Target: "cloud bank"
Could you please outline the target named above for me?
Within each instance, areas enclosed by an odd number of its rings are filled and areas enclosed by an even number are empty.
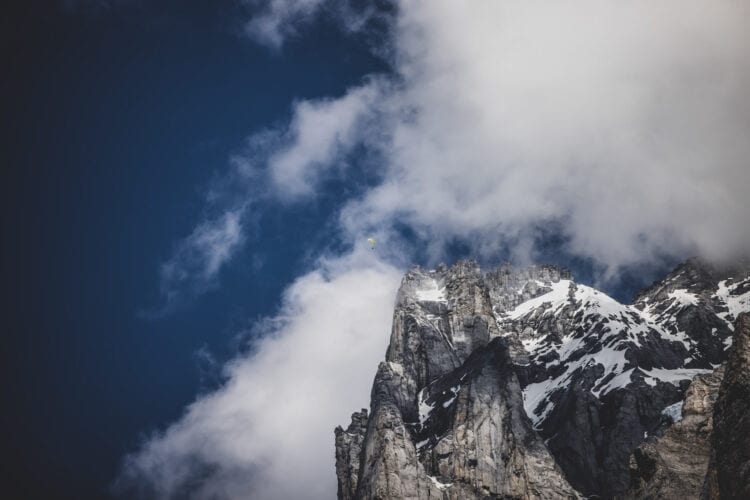
[[[322,259],[319,267],[290,286],[280,316],[263,325],[268,336],[226,367],[227,386],[191,404],[184,417],[128,458],[123,483],[148,485],[164,499],[191,491],[194,498],[330,498],[334,497],[332,427],[346,422],[348,413],[364,405],[377,360],[383,356],[399,269],[410,254],[399,228],[408,228],[432,258],[441,259],[451,241],[465,241],[483,258],[506,250],[522,261],[539,253],[539,234],[550,230],[562,236],[559,251],[590,259],[609,278],[629,267],[697,254],[716,260],[732,258],[750,249],[750,140],[750,106],[745,92],[750,86],[750,3],[738,1],[678,0],[649,1],[583,0],[558,4],[533,0],[456,2],[438,0],[427,2],[400,1],[389,34],[392,74],[371,76],[341,97],[296,103],[288,128],[254,135],[248,153],[237,156],[224,184],[241,185],[247,177],[264,189],[240,189],[241,195],[268,207],[309,202],[330,177],[359,182],[363,167],[377,180],[357,196],[342,200],[336,219],[342,240],[358,242],[371,235],[389,243],[364,257],[358,243],[347,253]],[[233,254],[200,250],[203,241],[215,242],[220,249],[235,238],[189,238],[176,254],[176,267],[191,276],[214,276]],[[260,19],[274,29],[254,33],[279,47],[296,22],[324,2],[269,2]],[[365,151],[357,169],[352,152]]]
[[[750,84],[750,7],[745,2],[693,0],[639,1],[630,2],[581,0],[568,5],[534,1],[477,1],[461,6],[449,1],[398,3],[398,15],[391,29],[394,74],[370,79],[334,102],[298,104],[290,127],[299,140],[270,156],[268,167],[279,194],[313,193],[316,183],[353,145],[364,144],[379,155],[382,182],[360,198],[347,200],[340,215],[344,232],[362,234],[404,224],[420,232],[438,257],[445,242],[457,237],[474,241],[486,255],[508,245],[518,252],[533,252],[538,230],[552,227],[565,236],[567,252],[587,257],[610,272],[665,256],[699,254],[712,259],[730,258],[750,245],[750,229],[744,221],[750,209],[747,196],[750,110],[745,90]],[[275,25],[308,11],[305,5],[272,2],[263,18],[271,16]]]
[[[378,363],[386,349],[396,286],[401,275],[400,271],[375,259],[370,249],[364,246],[344,258],[320,261],[317,269],[297,279],[285,293],[279,315],[255,326],[259,339],[250,346],[250,353],[229,363],[223,369],[227,382],[221,389],[197,400],[187,408],[181,420],[147,442],[138,454],[128,457],[115,490],[129,498],[256,498],[286,500],[292,498],[330,498],[335,495],[335,477],[332,471],[332,424],[347,421],[353,410],[367,405],[370,385]]]

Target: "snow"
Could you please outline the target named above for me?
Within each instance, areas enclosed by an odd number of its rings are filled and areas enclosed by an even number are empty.
[[[439,490],[444,490],[452,486],[453,483],[441,483],[437,478],[433,476],[427,475],[427,476]]]
[[[602,396],[615,389],[621,388],[627,386],[631,381],[631,376],[635,368],[627,370],[619,374],[614,377],[605,385],[597,391],[593,390],[590,392],[599,398]]]
[[[615,317],[627,311],[628,308],[609,296],[593,288],[583,285],[576,285],[574,296],[576,301],[581,301],[586,307],[587,312],[601,315],[605,317]]]
[[[709,373],[713,370],[709,369],[687,369],[685,368],[671,369],[654,368],[650,370],[639,369],[648,377],[644,380],[651,386],[655,386],[657,381],[668,382],[678,386],[680,381],[692,379],[695,375]]]
[[[535,336],[537,337],[527,338],[523,339],[521,342],[524,348],[528,353],[532,353],[534,351],[543,344],[544,338],[540,336]]]
[[[604,293],[583,285],[574,285],[572,297],[570,293],[571,282],[566,279],[552,285],[552,291],[523,303],[508,313],[507,318],[515,321],[524,318],[545,305],[544,314],[556,314],[567,304],[579,306],[572,314],[583,313],[584,327],[589,332],[598,325],[602,325],[597,341],[602,348],[597,351],[581,355],[581,351],[587,348],[587,339],[592,333],[582,336],[574,332],[553,343],[541,336],[522,338],[522,345],[535,359],[555,351],[557,358],[548,364],[562,364],[566,370],[556,377],[526,386],[523,391],[524,406],[527,414],[537,428],[555,407],[549,398],[557,389],[566,387],[577,370],[591,366],[600,365],[605,368],[602,374],[594,383],[591,391],[598,399],[614,390],[625,387],[632,382],[632,375],[636,367],[629,366],[624,354],[629,346],[641,346],[641,336],[653,331],[670,340],[682,342],[686,347],[690,347],[689,339],[683,332],[672,332],[658,324],[666,319],[662,317],[656,318],[647,310],[643,312],[633,306],[624,305]],[[646,373],[646,382],[655,386],[658,380],[675,383],[711,370],[691,369],[666,370],[658,368]],[[684,290],[675,290],[669,296],[675,303],[668,312],[670,316],[687,305],[697,303],[698,297]],[[627,338],[619,338],[622,331],[627,331]]]
[[[683,289],[674,290],[667,295],[672,302],[667,308],[660,313],[656,313],[653,309],[658,304],[649,305],[641,312],[637,308],[630,306],[633,311],[637,311],[643,319],[652,329],[657,331],[662,338],[673,341],[681,342],[689,352],[692,347],[692,341],[684,332],[679,330],[670,328],[676,326],[676,315],[685,307],[697,304],[698,298],[695,294],[690,293]]]
[[[425,424],[435,406],[427,404],[424,398],[425,396],[423,388],[418,394],[418,398],[419,404],[418,408],[420,424],[421,427],[424,428]]]
[[[661,413],[670,417],[674,423],[681,421],[683,417],[682,413],[682,409],[683,401],[678,402],[666,407]]]
[[[454,397],[453,397],[442,404],[443,408],[447,408],[455,401],[456,397],[455,395]]]
[[[605,294],[583,285],[574,285],[573,300],[580,305],[576,313],[584,311],[584,319],[596,318],[599,322],[606,318],[607,322],[598,339],[599,344],[606,346],[597,351],[580,356],[582,350],[586,348],[587,336],[580,336],[575,332],[562,338],[560,343],[545,343],[545,339],[538,337],[522,340],[525,349],[535,357],[539,357],[554,351],[559,358],[551,363],[565,365],[565,371],[557,377],[529,385],[524,390],[524,404],[527,414],[537,427],[555,407],[548,399],[554,391],[567,385],[576,371],[582,368],[601,364],[604,368],[603,374],[594,382],[592,393],[598,397],[630,383],[633,369],[625,370],[626,365],[624,341],[614,339],[624,329],[628,329],[632,334],[629,339],[638,345],[637,333],[648,333],[648,326],[640,325],[630,316],[634,315],[629,306],[625,306]],[[561,287],[541,297],[526,302],[510,313],[512,317],[527,309],[526,305],[531,302],[539,304],[550,302],[552,311],[569,301],[569,292],[570,282],[566,281]],[[539,416],[533,413],[540,405],[544,405]],[[599,384],[607,377],[612,378],[600,388]],[[614,340],[607,344],[609,338]]]
[[[545,303],[550,303],[553,309],[556,309],[568,301],[568,291],[571,281],[569,280],[561,280],[556,283],[552,283],[551,291],[538,297],[531,299],[520,304],[514,309],[508,313],[508,317],[512,319],[518,319],[541,306]]]
[[[733,322],[741,312],[750,311],[750,291],[737,295],[733,295],[733,292],[742,285],[747,283],[748,279],[728,285],[726,280],[719,282],[717,291],[714,296],[722,300],[725,304],[728,310],[727,312],[717,314],[728,324],[729,328],[733,330]]]
[[[547,402],[540,415],[536,415],[534,411],[541,402],[551,393],[550,386],[556,387],[552,378],[542,382],[529,384],[523,390],[523,395],[524,407],[527,415],[531,420],[536,430],[539,423],[545,419],[547,415],[554,407],[551,402]]]
[[[387,362],[389,369],[394,373],[403,377],[404,376],[403,367],[400,363],[393,362],[389,361],[390,362]]]
[[[732,336],[728,336],[728,337],[724,339],[723,343],[725,347],[724,346],[724,350],[729,349],[731,346],[733,341],[733,337]]]
[[[657,335],[665,340],[682,343],[689,353],[683,360],[683,366],[694,359],[695,344],[677,324],[676,317],[684,308],[699,305],[707,299],[686,289],[669,290],[666,300],[655,303],[646,297],[640,303],[643,311],[633,305],[625,305],[595,289],[566,280],[551,284],[551,291],[522,303],[512,310],[498,316],[500,330],[522,332],[520,340],[529,357],[529,364],[538,363],[540,358],[545,357],[550,360],[544,363],[546,370],[561,364],[564,371],[556,377],[527,385],[523,390],[524,407],[535,428],[539,427],[554,408],[549,396],[559,389],[565,389],[577,371],[598,365],[605,367],[603,373],[592,385],[591,393],[599,398],[612,391],[629,385],[636,370],[644,374],[645,383],[655,387],[659,381],[679,385],[680,381],[692,379],[697,374],[710,373],[710,369],[664,368],[656,367],[648,371],[632,365],[624,357],[628,349],[641,347],[649,336]],[[717,315],[730,324],[741,311],[750,311],[750,292],[732,295],[748,282],[748,278],[739,282],[724,281],[720,283],[714,298],[726,304],[728,311]],[[535,333],[536,324],[564,319],[581,317],[580,328],[561,338]],[[725,349],[731,345],[731,337],[724,340]],[[711,333],[716,335],[719,329],[713,328]]]
[[[431,279],[428,284],[432,285],[424,289],[416,291],[416,296],[418,301],[427,302],[446,302],[445,287],[439,287],[437,281]]]
[[[695,294],[688,292],[684,289],[677,289],[669,292],[668,296],[673,299],[674,299],[682,305],[684,306],[691,305],[698,305],[698,298]]]
[[[461,384],[449,388],[449,389],[453,396],[442,404],[443,408],[448,408],[455,400],[461,388]],[[460,380],[463,380],[463,376],[462,379]]]

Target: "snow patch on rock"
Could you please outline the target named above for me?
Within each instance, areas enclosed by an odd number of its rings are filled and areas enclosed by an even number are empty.
[[[445,286],[440,287],[436,280],[431,280],[427,282],[430,286],[416,291],[416,297],[418,301],[427,302],[444,302],[447,300],[445,294]]]
[[[666,407],[662,412],[663,415],[669,416],[674,423],[681,421],[683,417],[682,410],[683,400]]]

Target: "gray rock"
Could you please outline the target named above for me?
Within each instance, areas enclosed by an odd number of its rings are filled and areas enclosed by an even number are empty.
[[[496,337],[487,345],[475,351],[461,368],[430,384],[426,401],[435,407],[417,438],[427,442],[420,448],[420,459],[429,473],[443,483],[452,484],[445,491],[448,499],[478,498],[538,498],[543,499],[578,498],[577,493],[568,484],[540,437],[533,430],[523,408],[521,388],[514,373],[506,341]],[[441,425],[441,418],[448,425]]]
[[[750,314],[739,314],[735,326],[734,342],[726,366],[726,372],[722,381],[717,400],[714,407],[711,458],[703,494],[704,498],[721,499],[750,499]]]
[[[368,413],[365,408],[352,414],[351,423],[346,430],[339,426],[335,430],[336,472],[338,480],[338,488],[337,495],[339,500],[351,500],[355,498],[359,473],[361,449],[367,428],[368,418]]]
[[[371,395],[371,416],[355,414],[348,430],[336,429],[336,448],[339,497],[343,499],[420,499],[435,498],[456,499],[493,497],[516,498],[574,498],[578,495],[568,484],[525,414],[521,390],[509,353],[509,339],[501,339],[488,287],[476,262],[466,261],[449,268],[441,267],[436,270],[412,269],[404,278],[398,294],[391,337],[385,361],[379,365]],[[365,420],[368,428],[361,432]]]
[[[713,371],[713,367],[726,360],[737,303],[736,297],[745,296],[750,285],[746,269],[718,270],[691,259],[638,295],[633,305],[622,305],[600,292],[571,282],[567,298],[559,293],[548,303],[537,299],[535,308],[519,307],[524,313],[498,313],[499,328],[516,336],[527,346],[528,363],[516,356],[519,374],[525,393],[538,393],[540,384],[547,387],[544,398],[530,398],[536,403],[525,408],[571,484],[584,494],[608,497],[625,494],[630,484],[629,460],[631,454],[647,435],[653,435],[662,425],[662,409],[683,399],[690,378],[696,373]]]
[[[662,414],[665,408],[683,400],[693,374],[710,372],[727,357],[735,314],[747,306],[750,281],[747,270],[717,270],[692,259],[638,295],[633,305],[623,305],[596,290],[574,283],[569,271],[552,266],[533,266],[517,271],[505,265],[484,275],[474,260],[430,270],[415,268],[406,274],[398,292],[389,347],[373,382],[370,419],[359,417],[353,431],[336,430],[336,451],[340,498],[568,498],[581,494],[608,498],[632,494],[630,465],[633,452],[663,468],[681,454],[678,444],[693,431],[694,417],[668,431],[674,451],[661,451],[642,444],[647,435],[661,435],[672,422]],[[647,474],[645,464],[635,472],[643,493],[671,480]],[[686,468],[693,489],[696,463]],[[704,382],[693,383],[693,393]]]
[[[722,367],[712,373],[694,376],[681,407],[682,418],[668,428],[661,437],[651,437],[637,448],[630,459],[631,487],[621,498],[625,499],[661,499],[665,498],[696,499],[700,497],[708,468],[710,453],[710,438],[713,425],[713,410],[724,371]]]

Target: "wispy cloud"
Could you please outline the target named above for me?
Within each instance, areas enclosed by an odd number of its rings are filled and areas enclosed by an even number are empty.
[[[201,220],[189,235],[178,243],[173,254],[160,268],[160,287],[162,303],[157,309],[143,313],[143,317],[158,317],[171,312],[217,285],[220,271],[238,253],[247,239],[247,226],[253,227],[253,210],[270,210],[274,206],[303,201],[314,196],[318,183],[330,176],[341,175],[342,170],[346,170],[346,155],[361,139],[360,129],[369,114],[377,92],[377,86],[374,83],[354,88],[340,99],[325,99],[299,102],[293,106],[291,122],[285,127],[260,131],[248,138],[245,149],[232,157],[227,171],[215,179],[205,195],[211,213],[218,212],[218,216]]]
[[[300,102],[295,105],[293,116],[286,135],[286,146],[273,153],[268,162],[268,169],[275,192],[285,199],[309,198],[316,193],[319,182],[328,174],[336,170],[340,172],[346,168],[346,153],[357,143],[361,142],[366,123],[363,118],[372,112],[376,98],[379,94],[377,86],[374,82],[367,85],[356,87],[338,99],[328,99]]]
[[[160,287],[163,303],[157,309],[143,312],[143,317],[157,317],[169,313],[189,300],[207,291],[216,286],[219,273],[223,267],[241,247],[245,239],[242,224],[243,209],[225,212],[216,218],[203,221],[195,227],[191,234],[178,243],[175,251],[171,258],[160,266]]]
[[[279,49],[287,38],[296,34],[299,25],[311,22],[318,11],[329,0],[245,0],[245,4],[254,8],[255,12],[253,16],[247,23],[245,27],[246,33],[257,41],[274,49]]]
[[[358,0],[242,0],[252,13],[250,18],[245,24],[244,31],[247,36],[259,43],[273,50],[281,50],[285,42],[298,36],[319,17],[325,17],[332,22],[328,25],[336,25],[349,34],[366,32],[373,22],[381,22],[390,16],[389,2],[362,2]]]

